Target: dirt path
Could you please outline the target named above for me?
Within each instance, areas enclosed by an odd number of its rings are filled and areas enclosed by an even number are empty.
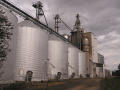
[[[100,90],[101,80],[102,79],[87,79],[82,81],[81,80],[76,82],[78,83],[78,84],[74,86],[73,84],[73,87],[72,87],[68,89],[65,90]]]
[[[100,89],[101,83],[104,79],[95,79],[85,78],[81,78],[79,79],[66,80],[62,80],[55,82],[57,81],[52,81],[48,83],[44,82],[44,83],[37,82],[27,83],[17,83],[12,85],[8,87],[5,87],[10,89],[4,89],[6,90],[103,90],[101,89]],[[112,89],[115,90],[120,90],[120,89]],[[4,90],[3,88],[2,90]]]
[[[54,88],[48,89],[49,90],[102,90],[100,88],[102,79],[78,79],[74,80],[70,80],[66,82],[64,82],[64,84],[59,85]]]

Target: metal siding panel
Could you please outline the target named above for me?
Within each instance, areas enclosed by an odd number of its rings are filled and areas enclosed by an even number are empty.
[[[79,50],[76,48],[72,46],[71,45],[68,49],[68,56],[69,68],[68,66],[69,77],[71,77],[72,73],[75,73],[75,78],[79,77],[79,73],[78,75],[79,71],[79,69],[78,56]]]
[[[97,46],[97,40],[92,34],[92,56],[93,62],[98,63],[98,59]]]
[[[45,70],[47,66],[46,63],[48,59],[47,56],[48,58],[48,33],[44,31],[40,28],[35,25],[31,22],[27,20],[25,21],[24,21],[19,24],[18,23],[17,30],[17,35],[16,39],[17,43],[16,48],[16,56],[15,73],[15,80],[20,81],[24,81],[25,79],[26,72],[30,70],[31,71],[33,72],[33,77],[32,81],[36,81],[45,80],[47,79],[47,70]],[[20,70],[24,70],[23,71],[22,75],[20,75]]]
[[[51,37],[50,35],[49,46],[48,54],[49,62],[49,68],[48,72],[49,78],[54,79],[57,74],[57,72],[61,72],[62,74],[62,79],[63,79],[67,78],[68,74],[68,48],[67,43],[66,43],[58,38],[59,37],[55,37],[53,34]]]
[[[87,74],[86,65],[86,53],[84,52],[79,52],[79,75],[85,76]]]

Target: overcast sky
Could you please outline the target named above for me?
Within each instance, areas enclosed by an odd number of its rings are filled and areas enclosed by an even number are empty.
[[[105,56],[105,64],[108,69],[112,70],[116,69],[118,64],[120,64],[120,25],[120,0],[41,0],[44,6],[45,15],[46,15],[49,24],[53,29],[53,25],[54,21],[53,18],[55,15],[56,14],[60,14],[60,16],[72,29],[75,21],[75,16],[78,12],[80,15],[80,16],[82,24],[87,31],[93,32],[96,36],[98,40],[98,48],[99,52]],[[8,1],[12,2],[17,6],[28,13],[29,14],[33,16],[35,16],[35,10],[32,6],[33,3],[39,0],[8,0]]]

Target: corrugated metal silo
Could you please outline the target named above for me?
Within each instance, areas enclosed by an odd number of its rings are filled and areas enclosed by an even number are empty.
[[[16,25],[18,21],[17,17],[8,9],[2,6],[0,6],[0,7],[3,11],[5,16],[7,17],[9,22],[13,25],[13,29],[11,31],[13,34],[11,37],[11,38],[8,43],[9,45],[10,52],[8,52],[7,59],[7,60],[3,62],[3,66],[0,70],[1,76],[0,74],[0,79],[1,83],[4,83],[13,81],[14,71],[13,72],[14,68],[14,64],[13,63],[15,59],[14,57],[15,55],[14,44],[14,33]]]
[[[85,77],[87,73],[87,68],[86,63],[87,65],[86,60],[86,53],[81,51],[79,53],[79,75]]]
[[[47,78],[47,63],[46,65],[48,58],[48,35],[47,31],[46,31],[32,23],[31,21],[27,20],[26,20],[22,22],[17,25],[16,32],[16,42],[15,46],[16,50],[15,49],[16,56],[15,61],[16,59],[15,64],[15,75],[14,79],[20,81],[24,81],[26,76],[27,71],[31,71],[33,72],[33,76],[32,81],[37,81],[46,80]]]
[[[48,56],[49,60],[48,73],[50,79],[55,79],[58,72],[59,72],[63,75],[61,75],[61,79],[65,79],[68,78],[68,47],[67,43],[62,40],[54,35],[51,34],[49,38],[48,44],[49,44]]]
[[[79,75],[79,58],[78,53],[79,55],[79,49],[78,49],[75,47],[71,45],[69,45],[68,52],[68,60],[69,64],[68,71],[69,78],[74,78],[72,77],[77,78]]]

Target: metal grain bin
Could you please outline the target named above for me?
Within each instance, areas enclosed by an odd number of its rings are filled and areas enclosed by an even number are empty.
[[[71,45],[69,45],[68,52],[68,63],[69,61],[68,72],[69,78],[75,78],[79,77],[79,58],[78,53],[79,55],[79,49],[78,49],[75,47]]]
[[[58,73],[61,73],[61,79],[66,79],[68,76],[68,47],[67,43],[62,40],[54,35],[52,33],[49,38],[48,45],[49,43],[48,47],[49,47],[48,53],[49,63],[48,74],[50,79],[55,79],[56,78]]]
[[[17,25],[16,34],[16,44],[15,46],[16,50],[15,54],[16,52],[15,63],[15,75],[14,79],[20,81],[24,81],[26,77],[26,75],[28,71],[32,71],[33,73],[32,81],[37,81],[46,80],[47,78],[47,68],[48,52],[48,35],[47,31],[46,31],[32,23],[31,21],[27,20],[26,20],[22,22]]]
[[[87,72],[87,68],[86,63],[87,65],[86,58],[86,53],[81,51],[79,53],[79,76],[84,77],[86,76]]]

